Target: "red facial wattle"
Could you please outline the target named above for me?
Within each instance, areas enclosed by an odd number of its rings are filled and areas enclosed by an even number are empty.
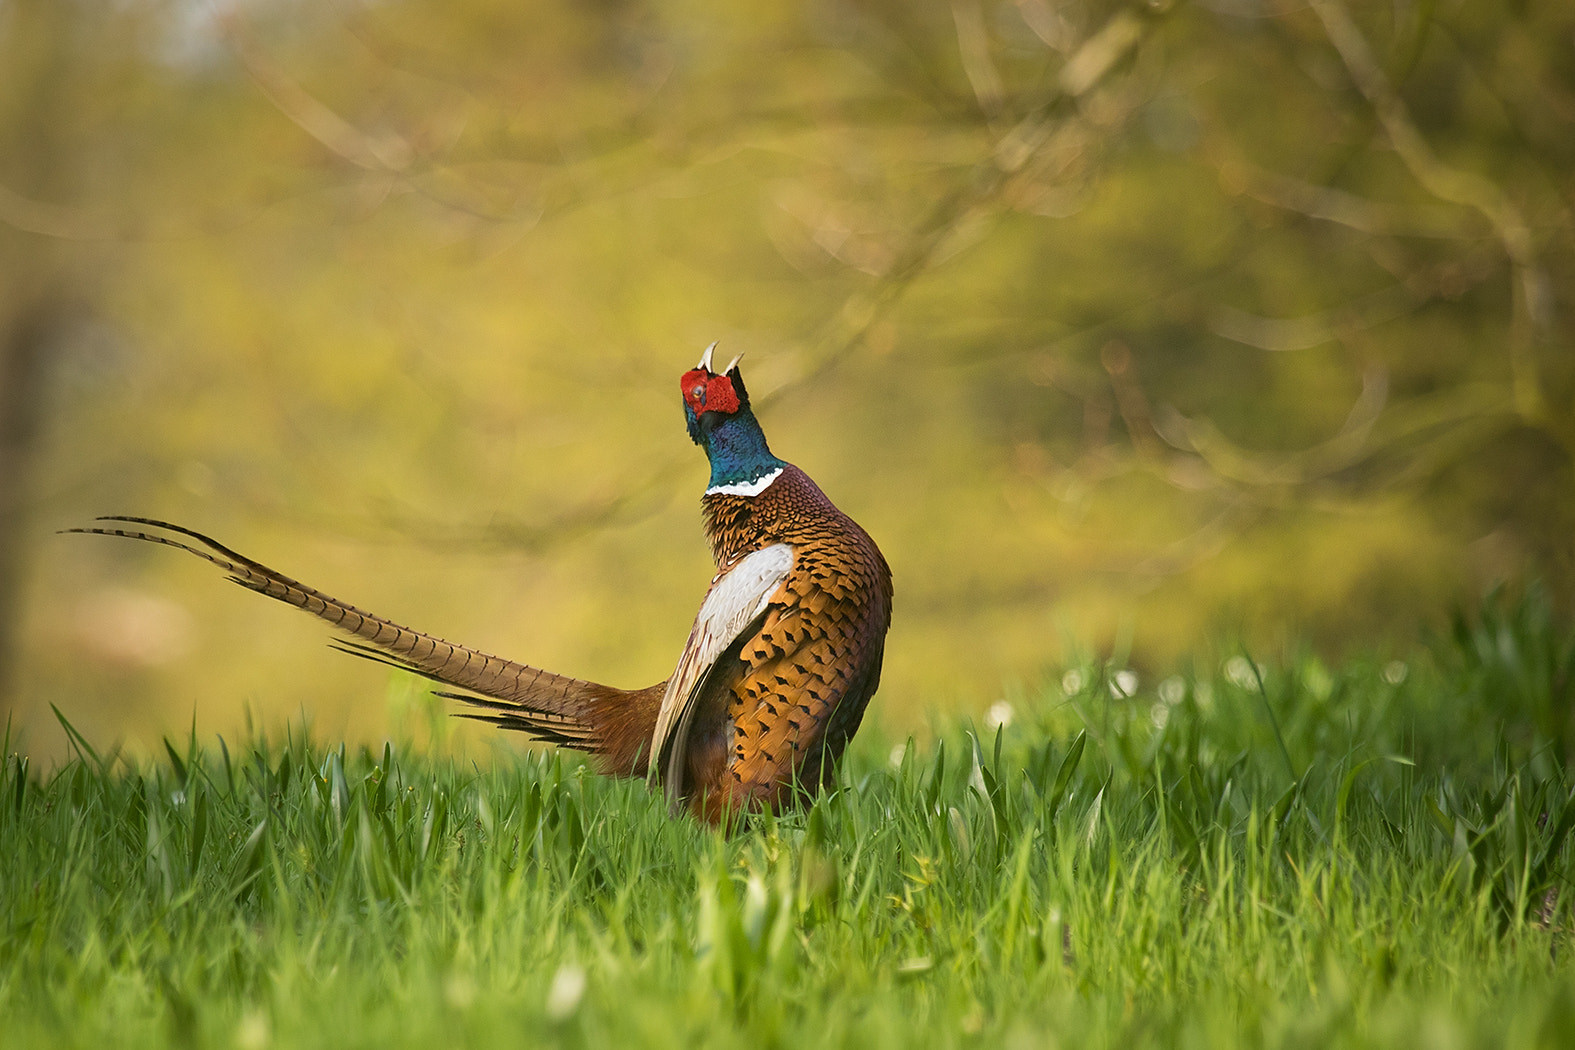
[[[697,368],[685,373],[681,379],[681,392],[686,404],[697,417],[705,412],[710,411],[732,414],[739,410],[740,404],[732,382],[726,375],[715,375],[704,369]]]

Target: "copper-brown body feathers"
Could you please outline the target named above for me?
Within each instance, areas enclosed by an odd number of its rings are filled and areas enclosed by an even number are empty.
[[[892,596],[891,576],[884,558],[864,530],[838,510],[803,471],[788,465],[781,476],[756,497],[710,494],[703,498],[704,523],[717,565],[724,571],[751,552],[776,542],[793,547],[794,565],[773,598],[759,627],[719,661],[702,701],[709,709],[704,724],[712,739],[691,741],[697,760],[691,762],[692,807],[711,820],[732,809],[781,808],[797,789],[816,791],[826,782],[878,685]]]

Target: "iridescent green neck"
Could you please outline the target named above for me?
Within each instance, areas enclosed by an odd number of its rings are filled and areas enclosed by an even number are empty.
[[[700,443],[706,452],[712,469],[707,493],[720,492],[741,495],[755,495],[773,480],[787,464],[771,453],[759,424],[749,407],[745,406],[736,413],[721,417],[713,424],[705,417],[700,428]]]

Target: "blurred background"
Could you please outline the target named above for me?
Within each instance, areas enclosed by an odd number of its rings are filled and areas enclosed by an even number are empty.
[[[1569,315],[1575,290],[1575,7],[1563,2],[1212,0],[1169,6],[1069,0],[727,2],[0,0],[0,688],[14,749],[63,754],[53,704],[95,743],[143,752],[194,727],[202,738],[307,721],[327,737],[373,741],[430,715],[419,686],[329,650],[324,626],[237,588],[179,551],[54,531],[112,512],[183,522],[332,594],[423,630],[562,672],[633,687],[668,676],[711,572],[697,512],[707,466],[685,435],[675,379],[716,339],[722,361],[738,352],[769,439],[875,536],[895,569],[897,607],[872,722],[897,735],[1054,679],[1068,660],[1113,657],[1146,682],[1201,654],[1307,646],[1327,655],[1405,645],[1492,584],[1539,579],[1564,610],[1575,587],[1575,368]]]

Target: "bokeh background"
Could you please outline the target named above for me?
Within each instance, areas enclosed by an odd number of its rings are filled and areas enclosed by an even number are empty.
[[[1223,0],[1135,5],[1096,0],[730,0],[0,1],[0,679],[13,747],[58,756],[65,746],[51,704],[93,740],[142,752],[190,729],[233,736],[306,718],[324,735],[374,741],[426,715],[418,688],[330,650],[313,620],[230,586],[196,559],[146,545],[54,533],[106,512],[184,522],[335,595],[419,628],[562,672],[634,687],[667,677],[711,572],[697,514],[707,468],[684,432],[675,379],[711,340],[738,354],[774,450],[806,469],[880,541],[896,572],[896,617],[873,721],[897,735],[1041,683],[1068,660],[1113,657],[1145,680],[1212,653],[1308,646],[1328,655],[1401,646],[1494,583],[1539,580],[1566,610],[1575,578],[1575,368],[1569,315],[1575,290],[1575,7],[1562,0]]]

